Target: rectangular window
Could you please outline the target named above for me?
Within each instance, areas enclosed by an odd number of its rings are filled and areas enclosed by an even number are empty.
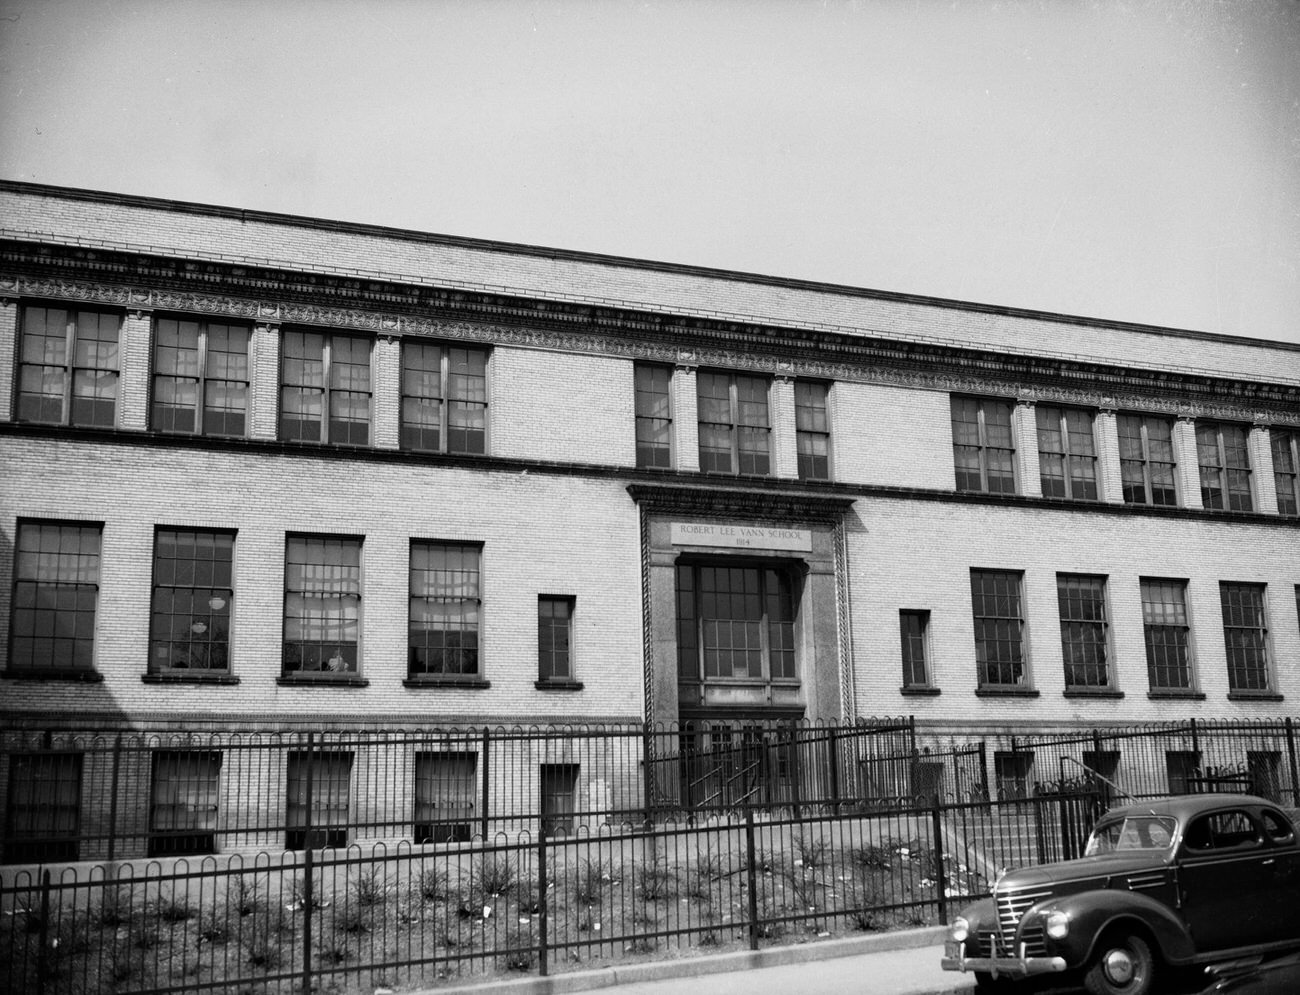
[[[353,757],[352,752],[334,751],[316,752],[292,751],[288,754],[286,826],[286,850],[327,847],[342,847],[348,845],[350,820],[350,786]]]
[[[1093,430],[1094,416],[1091,411],[1040,405],[1036,409],[1036,418],[1042,494],[1046,497],[1056,497],[1077,500],[1096,500],[1098,496],[1096,468],[1096,450]]]
[[[764,378],[734,374],[701,372],[697,378],[700,465],[702,471],[735,474],[766,475],[770,474],[770,426],[768,406],[768,381]]]
[[[151,789],[149,856],[207,854],[216,852],[215,833],[217,826],[219,776],[221,765],[221,753],[208,751],[160,751],[153,752]]]
[[[952,396],[951,411],[956,486],[959,491],[1015,494],[1014,456],[1015,450],[1012,423],[1012,404],[996,399]]]
[[[479,546],[419,541],[411,543],[408,651],[408,678],[481,678],[480,653],[481,600],[480,595],[480,566],[481,550]]]
[[[487,420],[487,351],[479,348],[444,345],[407,340],[402,346],[401,443],[403,448],[416,451],[461,454],[484,454],[486,450]]]
[[[11,651],[8,668],[13,671],[91,672],[94,667],[93,652],[101,550],[101,525],[22,521],[18,523],[11,626]]]
[[[999,800],[1023,799],[1030,797],[1030,786],[1034,760],[1034,753],[1026,751],[995,751],[994,758],[998,795]]]
[[[160,528],[155,533],[153,577],[150,672],[197,676],[206,673],[229,673],[230,622],[233,600],[233,555],[234,533]]]
[[[1178,795],[1193,793],[1200,776],[1200,755],[1198,751],[1176,750],[1167,750],[1166,755],[1166,766],[1169,794]]]
[[[249,382],[248,344],[250,332],[246,326],[204,321],[161,318],[157,320],[155,335],[152,428],[166,432],[241,437],[245,435]]]
[[[1014,571],[971,569],[971,585],[979,685],[984,688],[1012,688],[1025,687],[1027,683],[1024,648],[1024,623],[1022,592],[1022,573]]]
[[[572,681],[574,677],[572,655],[573,616],[575,599],[570,597],[538,596],[538,633],[539,681]]]
[[[1290,516],[1300,515],[1300,433],[1274,428],[1270,431],[1270,441],[1279,514]]]
[[[309,332],[285,331],[282,335],[280,407],[280,438],[284,440],[356,445],[366,445],[369,441],[371,404],[370,339],[355,336]]]
[[[1098,576],[1057,574],[1057,585],[1066,689],[1111,687],[1111,675],[1108,664],[1108,621],[1106,605],[1106,579]]]
[[[930,686],[927,658],[927,647],[930,612],[925,610],[899,610],[902,657],[903,683],[904,688],[915,687],[926,687]]]
[[[1136,415],[1124,414],[1117,419],[1122,484],[1124,499],[1127,503],[1174,506],[1178,503],[1175,480],[1176,462],[1173,441],[1173,423],[1168,419],[1150,415]]]
[[[796,681],[795,626],[795,589],[793,575],[783,570],[755,566],[693,565],[683,564],[678,566],[679,676],[688,682],[709,681]]]
[[[1241,425],[1207,422],[1197,422],[1196,433],[1202,502],[1206,509],[1252,511],[1251,472],[1247,441],[1248,429]]]
[[[574,831],[577,795],[578,764],[543,764],[540,768],[542,825],[548,836],[568,835]]]
[[[79,860],[80,813],[83,754],[78,753],[13,754],[9,764],[9,780],[5,822],[4,863],[28,863]]]
[[[1265,612],[1265,584],[1221,582],[1220,589],[1230,691],[1270,691],[1270,673],[1267,645],[1267,628]]]
[[[634,370],[635,392],[635,422],[637,467],[672,468],[671,431],[672,427],[671,384],[672,369],[668,367],[637,363]]]
[[[1175,690],[1189,690],[1193,688],[1189,621],[1186,605],[1186,582],[1181,580],[1157,579],[1142,579],[1140,583],[1149,684],[1152,691]]]
[[[290,535],[286,543],[283,672],[286,676],[308,676],[318,678],[345,677],[357,673],[359,658],[360,567],[361,539],[322,536]]]
[[[476,771],[477,754],[472,752],[422,752],[416,754],[414,817],[414,842],[419,843],[467,842],[472,838],[478,787]]]
[[[51,424],[111,428],[115,423],[119,375],[119,348],[121,315],[96,311],[40,307],[23,308],[19,369],[17,420]]]
[[[800,479],[811,480],[830,480],[830,428],[828,414],[828,384],[809,381],[796,381],[794,385],[798,471]]]

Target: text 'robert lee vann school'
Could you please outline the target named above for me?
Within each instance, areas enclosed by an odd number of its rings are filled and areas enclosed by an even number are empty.
[[[380,730],[515,725],[796,721],[850,725],[867,716],[910,715],[933,738],[1221,718],[1282,720],[1300,703],[1300,348],[1287,344],[221,207],[9,182],[0,184],[0,725],[29,744],[59,732]],[[18,781],[72,777],[15,755],[0,776],[11,808],[32,792]]]

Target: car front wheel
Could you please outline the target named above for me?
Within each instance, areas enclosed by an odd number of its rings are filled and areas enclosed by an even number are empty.
[[[1156,964],[1150,946],[1142,937],[1133,934],[1113,933],[1103,938],[1097,946],[1093,960],[1084,977],[1085,988],[1093,995],[1147,995],[1152,991]]]

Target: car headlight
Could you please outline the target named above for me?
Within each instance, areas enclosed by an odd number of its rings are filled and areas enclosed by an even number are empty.
[[[1070,918],[1067,913],[1059,911],[1052,911],[1045,918],[1045,930],[1048,937],[1057,940],[1065,938],[1069,932]]]
[[[965,918],[958,916],[952,923],[949,928],[949,935],[952,940],[958,942],[963,942],[969,936],[969,923]]]

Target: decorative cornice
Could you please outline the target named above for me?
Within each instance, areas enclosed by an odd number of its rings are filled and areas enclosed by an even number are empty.
[[[766,490],[758,491],[713,487],[698,487],[674,485],[632,484],[627,487],[628,494],[647,513],[694,514],[741,517],[759,520],[813,522],[837,525],[854,506],[852,497],[827,496]]]

